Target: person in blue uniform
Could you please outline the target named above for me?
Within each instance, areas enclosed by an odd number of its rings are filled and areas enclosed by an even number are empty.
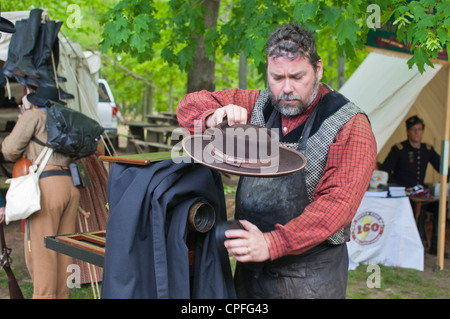
[[[431,145],[422,142],[422,139],[425,126],[422,119],[416,116],[412,116],[406,120],[407,136],[407,140],[396,144],[392,147],[380,169],[389,173],[389,183],[410,188],[419,185],[424,185],[425,175],[429,162],[435,170],[439,172],[440,164],[440,157]]]
[[[392,147],[380,169],[389,173],[389,184],[394,185],[403,186],[408,189],[418,185],[424,186],[425,174],[429,163],[438,173],[440,168],[440,157],[431,145],[422,142],[425,125],[422,119],[415,115],[406,120],[407,140],[396,144]],[[423,239],[425,232],[424,228],[426,211],[433,213],[433,228],[430,248],[428,253],[436,255],[437,249],[438,215],[438,203],[433,203],[424,205],[419,217],[418,224],[418,230]],[[445,257],[449,257],[446,252]]]

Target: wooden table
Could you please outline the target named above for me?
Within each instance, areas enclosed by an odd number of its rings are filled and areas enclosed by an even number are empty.
[[[439,198],[437,197],[422,198],[420,197],[409,196],[409,198],[411,202],[416,223],[417,225],[418,221],[418,217],[419,218],[422,206],[422,204],[425,204],[439,202]]]
[[[146,141],[151,142],[170,144],[170,138],[172,134],[172,132],[179,126],[169,126],[163,125],[165,126],[158,126],[146,127],[145,129],[147,133]]]
[[[409,197],[413,211],[416,223],[417,225],[418,223],[419,218],[421,211],[423,203],[424,204],[434,203],[439,202],[439,197],[434,197],[424,198],[409,196]],[[431,240],[430,235],[428,234],[426,230],[424,230],[425,240],[425,245],[428,249],[432,241]],[[434,217],[433,215],[433,218],[438,218],[438,213],[437,211]],[[448,202],[448,197],[447,200]]]
[[[161,124],[141,122],[128,122],[124,124],[129,126],[129,133],[127,137],[127,152],[131,152],[135,151],[140,152],[145,152],[142,147],[147,148],[149,152],[166,151],[171,149],[173,145],[171,139],[173,131],[178,128],[178,125]],[[161,118],[161,116],[152,116],[157,118]]]
[[[133,138],[143,140],[145,139],[145,130],[146,128],[158,126],[158,124],[141,122],[129,122],[125,123],[129,128],[129,133],[131,134]]]
[[[147,115],[146,117],[148,122],[150,123],[175,125],[179,124],[178,123],[176,115]]]
[[[105,248],[106,231],[102,230],[100,231],[52,236],[44,237],[44,243],[45,247],[52,250],[103,268]]]
[[[350,232],[350,240],[347,244],[349,256],[349,269],[355,269],[358,264],[382,264],[388,266],[411,268],[423,271],[424,265],[424,247],[415,222],[410,200],[406,197],[378,197],[364,196],[352,221]]]

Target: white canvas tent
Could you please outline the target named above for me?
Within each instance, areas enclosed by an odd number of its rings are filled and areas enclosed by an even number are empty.
[[[83,52],[79,43],[72,41],[65,37],[59,32],[60,58],[60,62],[58,67],[57,74],[66,78],[67,82],[58,84],[65,91],[75,96],[75,98],[70,100],[66,100],[68,107],[75,109],[98,121],[97,109],[98,97],[98,80],[101,63],[100,54],[89,52]],[[6,61],[8,53],[9,45],[12,35],[3,32],[0,41],[0,61]],[[28,19],[30,11],[17,11],[15,12],[2,12],[1,16],[14,23],[18,20],[24,19]],[[24,92],[22,85],[11,86],[11,95],[15,97],[16,102],[20,100]],[[43,16],[48,16],[44,10]]]
[[[406,61],[411,57],[384,51],[372,51],[340,90],[343,95],[363,109],[369,117],[377,143],[378,151],[377,162],[383,162],[392,146],[406,139],[406,132],[405,121],[409,116],[417,115],[425,120],[425,129],[423,141],[432,145],[438,153],[442,154],[442,142],[449,140],[449,123],[447,119],[449,115],[449,70],[448,63],[442,61],[442,64],[434,63],[434,68],[426,66],[426,71],[421,75],[416,66],[410,70]],[[438,256],[440,269],[443,264],[443,237],[445,233],[445,216],[446,202],[441,200],[440,209],[441,222],[440,229],[440,244]],[[441,175],[429,167],[427,171],[427,182],[432,183],[447,179],[447,173]],[[445,156],[448,161],[448,151],[444,151]],[[444,185],[440,191],[445,193],[446,189]]]
[[[443,135],[446,103],[446,68],[436,64],[434,69],[427,66],[426,71],[422,74],[415,68],[410,70],[407,64],[407,58],[372,51],[340,90],[340,92],[360,107],[368,114],[377,142],[379,160],[383,161],[392,146],[397,143],[406,139],[406,132],[405,121],[411,114],[416,114],[423,118],[426,124],[426,128],[423,141],[434,145],[439,152],[440,144]]]

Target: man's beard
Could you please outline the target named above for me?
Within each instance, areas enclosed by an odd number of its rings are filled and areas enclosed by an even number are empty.
[[[293,93],[289,94],[281,93],[276,99],[273,95],[270,89],[270,86],[268,85],[269,96],[271,99],[275,109],[283,115],[288,116],[294,116],[300,114],[308,108],[312,103],[315,99],[318,93],[319,87],[319,82],[316,74],[314,81],[314,86],[313,91],[310,97],[306,102],[299,96]],[[286,104],[281,102],[283,100],[291,100],[299,102],[293,105],[291,104]]]

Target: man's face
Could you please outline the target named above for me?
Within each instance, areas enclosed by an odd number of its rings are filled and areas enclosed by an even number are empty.
[[[269,57],[267,67],[267,78],[269,91],[275,107],[282,115],[293,116],[302,113],[312,102],[316,96],[321,78],[323,74],[323,65],[321,60],[317,63],[316,72],[306,57],[299,56],[293,60],[285,57]]]
[[[419,123],[412,126],[412,127],[407,130],[407,136],[409,141],[413,143],[420,143],[422,139],[424,130],[423,128],[423,124]]]

